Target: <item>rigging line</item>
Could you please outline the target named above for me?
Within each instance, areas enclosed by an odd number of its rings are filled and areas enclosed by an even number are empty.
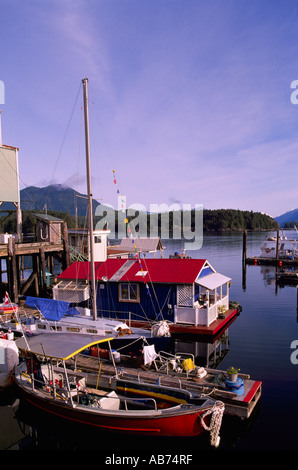
[[[148,317],[146,311],[140,301],[138,304],[141,310],[145,316],[148,321],[152,320]],[[136,292],[134,290],[132,286],[132,282],[127,278],[127,273],[124,275],[125,281],[121,280],[122,282],[126,282],[129,286],[131,286],[135,294]],[[152,298],[150,292],[149,292],[152,305],[155,315],[156,317],[156,312],[154,302],[153,304]],[[144,282],[143,283],[144,285]]]
[[[165,306],[169,299],[171,291],[172,291],[172,287],[170,287],[168,291],[168,293],[163,304],[161,311],[163,310]]]
[[[62,151],[66,138],[69,128],[74,112],[78,99],[81,89],[81,82],[80,85],[71,113],[66,130],[64,134],[63,140],[62,143],[54,169],[52,180],[53,181],[54,176]],[[4,157],[6,161],[13,171],[17,176],[19,180],[23,183],[25,187],[26,193],[28,192],[28,193],[31,198],[30,192],[26,189],[27,183],[22,179],[20,175],[11,164],[7,159],[5,155],[0,148],[0,152]],[[47,196],[46,194],[45,198],[46,200]],[[39,209],[38,206],[37,209]]]
[[[93,101],[92,100],[92,105],[94,110],[95,118],[96,116],[98,126],[101,130],[103,135],[103,141],[106,148],[108,157],[110,161],[111,163],[112,161],[112,167],[113,169],[113,164],[110,147],[108,142],[107,133],[103,124],[103,122],[99,115],[97,111],[97,106],[95,106],[95,102]]]
[[[161,312],[159,301],[155,290],[154,285],[152,281],[151,275],[150,274],[150,270],[149,270],[146,262],[146,258],[145,257],[143,258],[146,269],[147,268],[146,270],[148,274],[152,288],[155,298],[155,299],[157,303],[157,305],[161,315],[162,315],[162,310]]]
[[[66,138],[70,125],[74,112],[78,99],[81,89],[81,82],[80,85],[71,113],[63,139],[62,143],[56,162],[54,169],[53,175],[51,181],[53,181],[54,176],[64,145]],[[11,168],[12,170],[16,175],[19,180],[20,181],[26,186],[28,186],[25,181],[21,178],[20,174],[15,169],[7,158],[4,152],[3,152],[0,147],[0,152],[5,159],[7,163]],[[29,192],[25,189],[27,194],[27,191],[29,195],[31,198],[30,192]],[[47,194],[46,193],[45,199],[47,198]]]
[[[79,87],[75,100],[69,119],[67,125],[62,141],[62,142],[55,165],[54,164],[54,169],[52,179],[51,181],[53,181],[54,177],[57,167],[58,163],[60,159],[65,142],[67,134],[68,133],[71,121],[76,107],[79,95],[80,95],[81,89],[82,84],[80,83]]]

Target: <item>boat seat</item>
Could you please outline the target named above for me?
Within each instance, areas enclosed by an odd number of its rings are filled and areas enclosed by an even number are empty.
[[[99,400],[99,408],[109,410],[119,410],[120,406],[120,400],[117,394],[113,391],[110,392]]]

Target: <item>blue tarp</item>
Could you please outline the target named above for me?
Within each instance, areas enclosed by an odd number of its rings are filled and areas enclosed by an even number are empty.
[[[34,297],[26,297],[26,304],[32,308],[39,309],[44,317],[49,320],[59,321],[65,314],[71,315],[75,315],[79,314],[79,313],[72,303],[64,301],[60,301],[51,299],[40,298]]]

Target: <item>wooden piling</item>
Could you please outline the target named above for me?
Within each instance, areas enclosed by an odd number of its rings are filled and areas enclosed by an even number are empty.
[[[64,269],[70,265],[70,255],[68,243],[68,239],[67,224],[63,224],[63,241],[55,242],[46,242],[42,241],[30,243],[16,243],[14,237],[8,238],[8,243],[0,245],[0,261],[5,258],[7,269],[7,286],[0,286],[1,295],[7,290],[13,302],[18,303],[20,295],[24,295],[30,287],[38,297],[41,294],[46,294],[47,286],[46,267],[48,262],[50,272],[54,275],[54,258],[59,261]],[[27,280],[22,279],[22,265],[24,256],[32,258],[32,272]],[[0,279],[2,274],[0,269]]]
[[[247,231],[244,231],[243,234],[243,246],[242,259],[244,263],[247,257]]]
[[[276,258],[278,261],[279,257],[279,230],[277,230],[276,245]]]
[[[9,293],[11,300],[12,298],[14,302],[17,302],[18,298],[18,274],[16,257],[15,248],[15,239],[14,237],[10,237],[8,241],[8,265],[10,266],[9,273],[10,286]]]
[[[40,259],[41,275],[41,285],[42,291],[46,292],[46,286],[47,288],[46,281],[46,264],[44,247],[42,246],[41,245],[39,252]]]
[[[63,270],[65,270],[70,264],[70,256],[69,249],[68,232],[67,225],[64,221],[62,226],[63,234],[63,248],[64,246],[63,255],[63,260],[62,262],[63,266]]]

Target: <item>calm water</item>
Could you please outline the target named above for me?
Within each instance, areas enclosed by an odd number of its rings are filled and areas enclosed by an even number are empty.
[[[297,287],[286,286],[277,289],[275,283],[275,268],[262,266],[247,266],[246,284],[243,288],[242,261],[242,234],[230,234],[223,235],[204,235],[204,245],[200,250],[188,253],[195,258],[206,258],[217,271],[232,278],[232,285],[230,291],[230,299],[238,301],[242,306],[242,312],[226,333],[228,337],[228,346],[223,347],[222,359],[217,355],[219,369],[225,369],[231,365],[240,368],[241,372],[250,374],[252,378],[263,382],[263,391],[259,405],[250,419],[242,421],[237,418],[225,416],[222,423],[220,447],[215,450],[209,446],[207,439],[151,439],[111,437],[108,442],[105,435],[92,431],[91,433],[74,425],[68,426],[35,412],[26,405],[9,407],[4,405],[0,407],[0,449],[38,449],[97,450],[101,462],[105,462],[105,456],[114,453],[129,455],[156,452],[187,453],[195,456],[199,450],[210,450],[217,453],[223,450],[297,450],[297,433],[298,412],[297,400],[298,382],[298,366],[291,363],[291,342],[298,339],[297,310]],[[195,353],[197,363],[201,365],[212,364],[212,346],[198,341],[192,342],[176,341],[171,346],[177,350],[185,350]],[[260,233],[248,234],[248,256],[259,255],[259,247],[266,234]],[[164,257],[176,251],[182,251],[182,245],[167,241]]]

